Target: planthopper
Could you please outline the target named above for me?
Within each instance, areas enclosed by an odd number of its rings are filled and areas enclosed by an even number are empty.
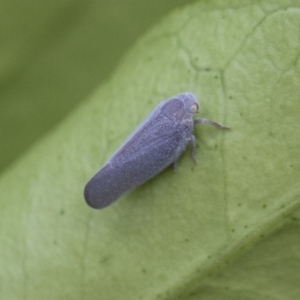
[[[96,209],[102,209],[116,201],[122,194],[142,184],[159,173],[171,164],[175,165],[179,157],[189,143],[191,146],[191,156],[195,162],[195,147],[196,141],[192,131],[195,124],[207,124],[222,129],[229,129],[229,128],[204,118],[193,119],[193,115],[198,112],[199,106],[196,97],[191,93],[185,92],[163,101],[159,104],[126,140],[103,166],[87,183],[84,190],[84,196],[88,205]]]

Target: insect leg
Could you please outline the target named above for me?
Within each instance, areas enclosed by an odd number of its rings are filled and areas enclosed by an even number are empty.
[[[173,171],[176,172],[177,171],[178,159],[177,159],[172,163]]]
[[[197,164],[196,157],[196,140],[194,135],[191,135],[190,143],[191,145],[190,154],[191,158],[195,164]]]
[[[194,125],[199,124],[206,124],[216,127],[220,129],[230,129],[230,128],[217,123],[207,119],[203,118],[196,118],[198,119],[194,119]]]

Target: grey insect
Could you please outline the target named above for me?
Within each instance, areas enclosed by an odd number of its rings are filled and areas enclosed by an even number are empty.
[[[204,118],[193,119],[193,114],[197,113],[199,108],[197,100],[195,96],[188,92],[177,95],[169,99],[162,101],[128,138],[96,174],[87,183],[84,190],[84,196],[88,205],[94,208],[99,209],[104,208],[114,202],[124,193],[142,184],[173,163],[175,167],[177,160],[188,144],[191,144],[191,156],[195,162],[195,138],[192,133],[194,124],[208,124],[220,128],[229,129],[226,127]]]

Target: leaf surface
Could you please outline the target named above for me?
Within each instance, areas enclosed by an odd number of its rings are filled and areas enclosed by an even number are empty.
[[[299,1],[221,1],[202,1],[172,14],[141,39],[125,58],[110,81],[100,87],[93,96],[47,137],[42,140],[0,180],[1,200],[0,255],[1,299],[243,299],[299,299],[300,249],[299,229],[300,209],[299,160],[300,132],[299,111],[300,76],[299,55],[300,18]],[[128,193],[112,206],[100,211],[93,210],[85,204],[82,194],[85,183],[160,100],[184,91],[191,91],[199,97],[202,116],[232,127],[230,133],[205,126],[195,128],[198,164],[194,166],[187,152],[181,157],[176,173],[170,167],[142,186]]]

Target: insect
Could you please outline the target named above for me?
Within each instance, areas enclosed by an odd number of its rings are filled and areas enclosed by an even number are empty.
[[[195,149],[196,141],[192,132],[195,124],[208,124],[215,127],[223,129],[229,129],[229,128],[204,118],[193,119],[193,114],[197,113],[199,109],[199,105],[195,96],[189,92],[185,92],[177,95],[169,99],[162,101],[138,127],[95,175],[89,180],[84,189],[84,196],[87,204],[93,208],[102,209],[116,201],[122,194],[142,184],[173,163],[175,167],[177,160],[188,144],[191,144],[191,156],[195,163]]]

